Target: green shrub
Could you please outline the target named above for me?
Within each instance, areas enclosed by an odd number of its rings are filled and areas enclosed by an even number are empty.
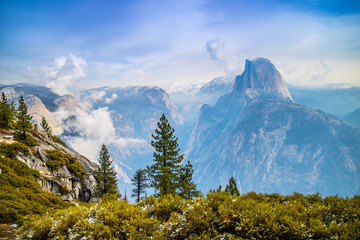
[[[25,153],[23,154],[28,155],[29,153],[28,147],[22,143],[18,142],[16,142],[11,144],[3,143],[0,144],[0,155],[7,158],[15,158],[18,154],[20,152]]]
[[[22,134],[19,132],[17,132],[14,136],[14,140],[15,140],[24,144],[28,146],[35,146],[37,145],[35,140],[34,140],[30,134],[26,133],[26,138],[24,141]]]
[[[85,236],[90,239],[145,239],[151,236],[161,236],[165,239],[163,235],[160,234],[158,229],[160,224],[158,220],[147,218],[146,214],[140,207],[132,205],[123,201],[118,201],[111,200],[107,201],[103,201],[98,204],[83,204],[78,207],[72,207],[65,210],[61,210],[43,217],[32,217],[24,224],[19,233],[21,239],[37,239],[40,237],[44,239],[54,238],[61,239],[79,239]]]
[[[51,135],[51,137],[54,142],[59,143],[65,147],[67,147],[67,146],[64,141],[60,140],[62,139],[54,135]]]
[[[35,214],[43,214],[54,209],[63,208],[69,205],[63,202],[54,194],[49,193],[42,190],[39,184],[35,179],[39,177],[40,175],[38,171],[30,169],[26,164],[16,159],[10,159],[3,156],[0,160],[0,167],[2,170],[2,174],[0,174],[0,223],[11,223],[20,220],[24,215]]]
[[[225,193],[209,193],[206,198],[198,198],[190,200],[183,199],[177,196],[168,195],[157,198],[153,197],[148,197],[136,205],[132,205],[123,201],[116,201],[111,196],[104,198],[99,204],[82,204],[78,207],[72,207],[66,210],[59,210],[43,217],[31,217],[19,231],[21,239],[37,239],[33,236],[45,238],[68,239],[79,239],[83,237],[91,239],[237,239],[360,239],[360,197],[356,196],[352,198],[327,197],[323,199],[319,194],[309,195],[296,194],[285,196],[274,194],[258,194],[253,192],[239,197],[232,197]],[[29,234],[33,234],[31,238]]]
[[[73,157],[68,154],[63,153],[59,150],[46,150],[48,159],[47,163],[46,163],[48,167],[49,167],[53,170],[58,170],[61,166],[66,166],[70,172],[78,176],[83,178],[84,177],[86,173],[80,163],[78,162],[76,157]]]
[[[186,203],[185,199],[182,198],[176,195],[167,195],[157,198],[156,198],[152,196],[147,198],[142,202],[138,205],[143,206],[149,206],[151,210],[150,209],[148,213],[149,217],[155,217],[160,220],[163,221],[167,221],[173,213],[182,213],[182,209],[183,209]]]

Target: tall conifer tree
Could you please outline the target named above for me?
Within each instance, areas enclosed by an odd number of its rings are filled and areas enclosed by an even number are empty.
[[[136,171],[132,179],[131,178],[132,183],[135,187],[132,191],[132,197],[136,197],[138,202],[142,199],[141,194],[145,194],[146,192],[145,190],[148,186],[147,182],[148,178],[147,177],[146,170],[142,169],[140,169]]]
[[[23,97],[22,94],[19,100],[19,104],[17,113],[16,117],[17,117],[16,127],[20,132],[20,136],[22,139],[22,140],[26,141],[26,132],[30,131],[33,128],[30,120],[33,119],[31,118],[33,117],[28,114],[28,110]]]
[[[237,185],[234,178],[232,176],[229,180],[229,184],[226,186],[225,191],[229,193],[232,196],[240,196],[239,189],[238,191]]]
[[[50,135],[52,134],[52,130],[48,123],[47,122],[45,118],[46,117],[42,117],[42,121],[41,124],[40,124],[47,134]]]
[[[155,134],[152,134],[152,138],[151,145],[154,147],[155,151],[153,154],[154,160],[153,158],[154,163],[150,166],[147,166],[147,171],[150,181],[150,186],[155,188],[156,194],[158,196],[169,194],[176,194],[177,187],[179,180],[180,165],[183,159],[183,155],[179,154],[180,150],[177,142],[178,138],[174,136],[174,130],[169,124],[167,119],[164,114],[161,117],[159,122],[157,123],[158,129],[155,129]]]
[[[5,95],[3,91],[2,94],[0,101],[0,126],[6,128],[11,128],[13,123],[14,115],[13,109],[11,104],[7,102],[9,101],[8,100]]]
[[[119,195],[119,193],[117,185],[117,180],[116,178],[117,174],[113,166],[111,166],[112,162],[110,159],[110,155],[106,146],[103,143],[99,156],[99,163],[100,167],[96,175],[97,184],[96,189],[95,195],[98,197],[102,197],[106,193]]]
[[[184,197],[182,198],[190,199],[198,196],[202,193],[198,190],[197,191],[196,185],[192,180],[193,171],[193,167],[191,163],[188,161],[186,165],[180,169],[178,192],[179,196]]]

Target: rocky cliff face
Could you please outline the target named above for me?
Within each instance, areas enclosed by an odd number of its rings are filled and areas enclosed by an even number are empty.
[[[41,176],[38,181],[42,189],[49,192],[62,195],[62,200],[71,201],[74,199],[85,202],[95,201],[94,194],[96,185],[96,181],[95,177],[98,167],[95,163],[91,162],[77,152],[73,151],[59,143],[52,140],[42,128],[35,124],[35,133],[33,137],[36,143],[36,146],[30,148],[30,155],[25,155],[21,153],[16,158],[25,163],[31,168],[39,171]],[[73,157],[76,157],[78,161],[86,172],[86,174],[83,178],[71,173],[65,165],[56,170],[51,170],[46,164],[48,159],[46,150],[56,150],[56,149]],[[12,140],[12,133],[5,134],[1,133],[0,142],[12,143],[15,140]]]
[[[29,84],[20,83],[9,86],[0,87],[0,92],[4,92],[9,101],[14,101],[15,104],[17,104],[20,97],[22,94],[24,96],[26,105],[27,105],[29,114],[33,117],[33,121],[40,124],[44,116],[52,130],[54,135],[61,135],[64,131],[59,122],[54,118],[53,113],[49,109],[54,110],[58,108],[57,104],[54,102],[61,97],[55,94],[49,89],[45,87],[37,86]]]
[[[53,115],[45,106],[39,98],[33,95],[29,95],[25,97],[25,102],[28,107],[28,113],[33,117],[32,120],[39,124],[41,123],[42,119],[42,117],[44,117],[51,128],[54,135],[60,135],[64,132],[62,127],[61,126],[56,120]]]
[[[243,193],[251,191],[266,192],[278,192],[284,194],[289,194],[293,192],[312,193],[320,192],[325,195],[333,195],[338,194],[342,196],[360,194],[360,130],[335,117],[320,111],[316,111],[294,104],[285,84],[280,74],[269,60],[263,59],[257,59],[252,61],[247,61],[244,73],[236,78],[233,90],[220,98],[214,107],[204,105],[191,134],[186,156],[193,163],[195,172],[194,176],[200,188],[206,191],[226,184],[231,176],[235,178]]]
[[[274,96],[292,99],[284,81],[283,80],[281,75],[275,67],[268,59],[262,58],[257,58],[251,61],[246,60],[245,69],[242,75],[238,76],[235,80],[235,85],[233,91],[241,94],[245,93],[260,94],[268,93],[266,94],[273,94]]]

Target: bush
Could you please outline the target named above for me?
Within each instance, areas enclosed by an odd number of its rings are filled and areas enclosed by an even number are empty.
[[[30,134],[26,133],[26,138],[24,141],[22,134],[19,132],[17,132],[14,136],[14,140],[15,140],[28,146],[35,146],[37,145],[35,140],[34,140]]]
[[[65,147],[67,147],[67,146],[64,141],[60,140],[62,139],[54,135],[51,135],[51,137],[54,142],[59,143]]]
[[[44,238],[71,239],[79,239],[83,237],[91,239],[144,239],[148,238],[157,239],[360,239],[360,197],[349,198],[329,197],[322,199],[319,194],[309,195],[296,194],[285,196],[277,194],[262,194],[252,193],[237,197],[232,197],[225,193],[209,193],[206,198],[199,198],[191,200],[186,200],[176,196],[168,195],[157,198],[153,197],[148,197],[136,205],[132,205],[123,201],[116,201],[110,196],[97,204],[83,204],[79,207],[72,207],[66,210],[59,210],[44,217],[31,217],[27,223],[19,231],[21,239],[35,239],[39,236]]]
[[[147,218],[146,214],[138,206],[134,206],[124,201],[118,201],[110,200],[108,201],[103,201],[97,204],[83,204],[78,207],[72,207],[65,210],[61,210],[44,217],[32,217],[24,225],[19,232],[20,238],[27,239],[37,239],[40,237],[44,239],[54,238],[63,239],[79,239],[85,236],[90,239],[144,239],[157,234],[158,230],[160,224],[158,220]]]
[[[15,158],[18,154],[20,152],[25,153],[23,154],[28,155],[29,153],[28,147],[22,143],[18,142],[16,142],[11,144],[3,143],[0,144],[0,155],[7,158]]]
[[[33,214],[43,214],[54,209],[63,208],[69,205],[61,201],[56,195],[43,191],[35,179],[41,176],[38,171],[30,169],[26,164],[16,159],[10,159],[3,156],[0,160],[0,167],[2,170],[2,174],[0,174],[0,223],[10,223],[20,221],[24,215]]]
[[[70,172],[82,178],[84,177],[86,173],[83,168],[81,164],[78,162],[76,157],[73,157],[68,154],[63,153],[59,150],[46,150],[48,159],[47,163],[46,163],[48,167],[49,167],[53,170],[58,170],[61,166],[66,166]]]

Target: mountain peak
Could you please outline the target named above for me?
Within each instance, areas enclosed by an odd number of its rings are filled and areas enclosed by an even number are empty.
[[[285,98],[292,99],[290,94],[284,81],[280,73],[276,68],[271,62],[271,61],[265,58],[256,58],[253,60],[246,60],[245,69],[242,75],[236,77],[234,89],[235,93],[236,92],[244,93],[249,90],[257,92],[263,92],[275,94]]]

